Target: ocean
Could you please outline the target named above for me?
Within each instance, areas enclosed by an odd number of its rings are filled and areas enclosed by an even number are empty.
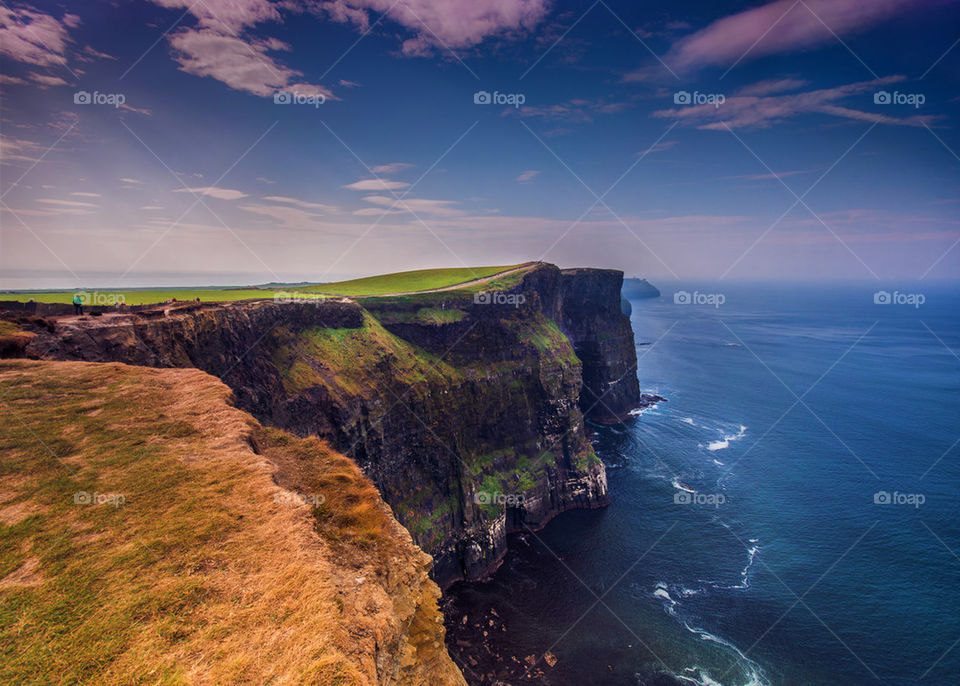
[[[472,683],[673,685],[960,684],[960,318],[960,291],[932,284],[879,288],[874,285],[723,284],[661,286],[662,298],[632,301],[641,389],[668,399],[615,427],[593,426],[595,450],[607,466],[612,505],[602,510],[565,512],[541,531],[513,535],[507,559],[490,582],[455,585],[446,599],[451,651]],[[489,620],[486,637],[468,627]]]

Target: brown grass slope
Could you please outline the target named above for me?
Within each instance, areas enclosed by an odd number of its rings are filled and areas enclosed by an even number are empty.
[[[429,558],[417,548],[355,464],[315,439],[301,439],[260,426],[252,417],[230,405],[230,390],[218,380],[196,369],[152,369],[113,364],[0,360],[0,683],[71,684],[464,684],[445,650],[437,587],[427,577]]]

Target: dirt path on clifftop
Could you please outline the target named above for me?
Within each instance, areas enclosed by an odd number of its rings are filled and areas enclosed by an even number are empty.
[[[453,285],[439,288],[422,290],[369,295],[345,296],[354,299],[393,297],[459,290],[464,288],[489,282],[507,275],[523,271],[528,271],[534,269],[537,265],[537,263],[512,268],[487,277],[479,278]],[[326,295],[338,295],[336,294],[323,294]]]

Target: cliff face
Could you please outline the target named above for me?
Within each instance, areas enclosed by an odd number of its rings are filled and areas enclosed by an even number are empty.
[[[150,318],[139,315],[110,315],[58,325],[54,333],[40,329],[27,347],[27,356],[123,362],[160,367],[195,366],[218,376],[235,391],[238,404],[265,422],[303,436],[316,434],[353,459],[372,480],[419,545],[435,556],[434,577],[441,585],[488,575],[504,555],[507,532],[539,527],[567,508],[603,506],[607,501],[606,473],[588,442],[583,415],[600,422],[618,421],[640,401],[630,321],[620,311],[621,272],[583,269],[562,271],[550,265],[542,265],[500,286],[499,297],[459,291],[387,298],[306,303],[246,303],[207,307]]]
[[[646,279],[634,278],[624,279],[623,290],[623,294],[626,298],[639,299],[660,297],[661,293],[656,287],[649,283]]]
[[[587,416],[598,422],[615,423],[622,420],[630,410],[634,408],[640,395],[635,344],[629,317],[623,314],[621,306],[622,271],[576,269],[562,271],[559,321],[573,342],[577,355],[583,362],[584,368],[581,407]]]

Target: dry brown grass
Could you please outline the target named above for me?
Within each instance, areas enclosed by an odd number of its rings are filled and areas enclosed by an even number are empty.
[[[354,464],[314,439],[297,439],[262,426],[229,404],[230,389],[196,369],[157,370],[114,364],[0,361],[4,432],[0,434],[0,512],[16,513],[0,522],[0,683],[301,684],[462,683],[443,647],[434,586],[424,578],[428,558],[414,546]],[[75,492],[123,495],[123,503],[75,504]],[[392,651],[402,655],[398,682],[383,673]],[[319,508],[290,494],[324,496]]]

